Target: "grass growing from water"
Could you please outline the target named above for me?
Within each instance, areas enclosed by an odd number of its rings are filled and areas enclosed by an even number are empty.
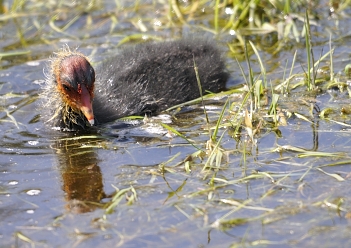
[[[34,6],[42,3],[27,1],[15,1],[12,7],[2,7],[4,13],[0,18],[4,23],[16,20],[17,40],[5,47],[0,56],[4,58],[29,55],[19,49],[32,50],[31,44],[56,44],[60,38],[85,41],[92,46],[96,45],[88,39],[103,43],[98,39],[101,34],[92,32],[99,30],[113,38],[120,37],[118,47],[127,43],[149,39],[162,40],[169,35],[169,29],[178,37],[181,29],[201,30],[215,35],[219,42],[228,46],[228,57],[238,62],[230,64],[230,71],[240,71],[243,85],[218,94],[208,94],[187,103],[172,107],[168,111],[178,117],[175,109],[187,105],[200,105],[204,110],[201,115],[204,125],[199,125],[196,134],[173,124],[161,124],[165,130],[184,141],[175,144],[181,146],[192,146],[194,151],[186,154],[177,152],[153,168],[142,168],[135,177],[118,185],[103,204],[97,199],[102,216],[99,220],[108,223],[119,219],[123,210],[139,212],[138,205],[154,192],[165,197],[150,208],[157,209],[172,209],[193,222],[203,219],[199,229],[216,229],[225,233],[239,226],[246,227],[248,234],[239,237],[240,241],[228,241],[233,247],[243,245],[276,244],[276,241],[257,237],[248,229],[262,225],[273,230],[278,230],[282,222],[292,217],[328,207],[330,216],[334,211],[343,216],[349,211],[340,198],[321,194],[316,196],[308,191],[320,182],[316,179],[322,174],[329,179],[328,183],[345,182],[349,175],[331,168],[350,164],[350,156],[345,152],[321,150],[315,141],[312,148],[306,148],[306,144],[297,145],[292,134],[289,144],[281,144],[285,138],[281,129],[310,127],[315,139],[321,131],[317,128],[321,121],[347,125],[349,119],[337,117],[335,106],[317,110],[317,98],[328,90],[337,87],[346,91],[350,88],[343,81],[343,77],[334,73],[332,40],[329,44],[329,51],[321,55],[319,59],[314,58],[315,39],[311,27],[317,27],[316,14],[311,11],[314,3],[309,1],[195,1],[187,3],[178,1],[154,1],[149,5],[139,2],[130,5],[117,1],[112,9],[103,13],[94,12],[104,4],[99,1],[73,6],[63,2],[44,4],[35,12],[37,16],[31,24]],[[119,151],[123,148],[111,145],[108,137],[97,136],[73,137],[60,140],[79,143],[77,152],[68,156],[71,161],[78,157],[85,161],[93,152],[89,149]],[[292,43],[296,44],[305,38],[304,55],[299,48],[285,64],[277,77],[267,63],[267,54],[278,55]],[[16,120],[16,112],[5,109],[6,116],[1,121],[11,121],[16,128],[24,126]],[[213,98],[224,98],[222,106],[213,111],[205,110]],[[35,241],[20,232],[15,232],[17,238],[32,245]],[[144,217],[151,223],[157,225],[157,217],[151,210]],[[147,175],[149,182],[141,186],[137,180],[140,174]],[[339,1],[339,11],[343,11],[351,1]],[[119,29],[121,23],[133,26],[132,32]],[[264,139],[271,136],[275,138],[270,146],[263,146]],[[305,231],[305,236],[295,238],[308,239],[314,235]],[[154,13],[155,8],[162,14],[154,16],[146,13]],[[154,182],[162,186],[161,179],[166,188],[156,188]],[[285,235],[281,244],[287,244],[289,239]],[[174,144],[170,138],[169,145],[161,144],[171,148]],[[301,63],[300,56],[306,58],[307,63]],[[318,218],[309,222],[324,222]],[[100,228],[115,230],[107,225]],[[175,224],[170,232],[179,229]],[[72,151],[73,147],[67,146],[66,151]],[[128,12],[136,13],[126,18]],[[96,141],[87,143],[86,138]],[[102,185],[101,175],[95,173],[100,180]],[[144,186],[151,187],[150,193]],[[54,13],[46,20],[48,13]]]

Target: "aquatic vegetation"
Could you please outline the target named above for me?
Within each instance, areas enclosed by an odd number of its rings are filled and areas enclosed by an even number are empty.
[[[2,28],[0,62],[0,107],[2,179],[0,199],[3,219],[1,230],[5,246],[22,245],[39,246],[44,243],[54,246],[104,245],[119,246],[202,246],[219,244],[232,247],[283,245],[318,246],[322,245],[349,244],[350,195],[348,188],[351,161],[349,131],[351,124],[349,57],[345,55],[350,19],[350,0],[330,1],[231,0],[195,1],[58,1],[0,1],[0,24]],[[216,94],[210,93],[192,101],[175,106],[165,111],[167,119],[132,117],[105,126],[93,133],[53,134],[43,131],[40,115],[35,108],[45,59],[65,44],[71,47],[77,47],[97,64],[107,55],[133,43],[176,38],[193,34],[213,37],[222,46],[232,80],[228,82],[229,90]],[[27,193],[34,189],[40,192],[35,197]]]

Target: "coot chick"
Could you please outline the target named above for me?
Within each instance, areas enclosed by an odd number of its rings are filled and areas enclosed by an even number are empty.
[[[50,110],[48,123],[63,130],[81,130],[86,129],[93,125],[103,124],[124,117],[134,115],[154,115],[170,107],[196,98],[200,96],[194,66],[195,60],[203,91],[218,92],[225,88],[225,84],[229,76],[227,72],[219,50],[213,42],[205,39],[188,38],[179,40],[157,43],[146,43],[126,48],[116,55],[103,62],[96,72],[96,84],[95,80],[95,72],[88,59],[82,54],[76,51],[71,51],[67,48],[55,53],[50,62],[44,95],[46,101],[45,108]]]

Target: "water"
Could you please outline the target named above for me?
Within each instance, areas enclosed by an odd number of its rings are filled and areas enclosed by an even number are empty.
[[[101,127],[97,133],[89,134],[64,133],[48,128],[40,117],[39,95],[44,78],[43,71],[48,57],[65,43],[90,56],[96,65],[104,55],[114,53],[118,42],[128,33],[137,33],[130,21],[140,13],[149,13],[146,17],[152,16],[154,6],[146,4],[147,8],[123,17],[123,13],[118,15],[120,21],[110,32],[113,21],[102,14],[113,8],[114,3],[99,3],[91,15],[83,15],[63,33],[53,31],[43,5],[36,19],[31,15],[22,17],[24,32],[28,43],[24,50],[30,50],[29,54],[7,57],[1,59],[0,82],[0,241],[2,247],[92,247],[96,246],[153,247],[258,246],[294,247],[299,246],[349,247],[350,222],[350,145],[350,114],[339,114],[349,106],[349,95],[336,89],[327,91],[323,83],[321,93],[309,94],[302,88],[279,98],[279,106],[287,120],[287,125],[276,128],[264,118],[262,127],[255,137],[256,146],[252,143],[243,128],[239,137],[233,137],[234,127],[220,128],[218,138],[222,135],[220,168],[202,171],[211,151],[204,149],[209,137],[201,104],[195,105],[172,118],[168,116],[145,124],[141,122],[111,123]],[[273,54],[263,48],[262,57],[266,62],[269,80],[274,84],[281,80],[286,60],[290,66],[295,49]],[[3,22],[2,51],[22,50],[14,31],[20,29],[14,21]],[[334,72],[341,72],[348,61],[348,36],[343,41],[335,39]],[[226,98],[207,102],[210,122],[214,126]],[[235,61],[228,56],[227,61],[231,76],[230,86],[244,81]],[[70,9],[61,5],[56,26],[75,16],[82,6]],[[322,20],[323,25],[334,28],[334,36],[340,35],[351,22],[346,17],[338,26],[331,20]],[[293,73],[301,73],[305,67],[304,51],[297,42],[298,59]],[[105,212],[117,191],[126,189],[127,193],[111,212]],[[169,132],[159,122],[167,123],[205,152],[201,153],[186,140]],[[150,29],[148,34],[176,35],[182,32],[180,28],[155,31]],[[321,44],[315,47],[316,55],[327,50],[328,34],[320,38]],[[328,116],[331,120],[321,118],[316,108],[334,110]],[[230,97],[230,103],[239,106],[243,95],[235,94]],[[254,72],[260,71],[257,60],[252,56]],[[36,27],[33,20],[43,23],[43,28],[34,33]],[[224,119],[232,118],[232,114],[226,111]],[[310,122],[303,119],[294,113],[305,116]],[[157,11],[156,18],[163,15]],[[222,40],[231,40],[227,35]],[[241,62],[245,70],[247,63]]]

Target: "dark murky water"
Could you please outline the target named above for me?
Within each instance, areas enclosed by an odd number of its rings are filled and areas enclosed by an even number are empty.
[[[79,46],[81,52],[89,54],[97,64],[104,55],[112,53],[123,34],[134,33],[135,29],[122,16],[113,34],[109,36],[111,21],[97,14],[92,16],[93,24],[88,27],[84,26],[91,15],[82,15],[65,35],[52,31],[46,23],[38,36],[30,27],[25,34],[31,42],[27,47],[31,54],[1,59],[0,82],[0,247],[89,247],[98,246],[149,247],[242,246],[272,246],[287,247],[301,246],[348,247],[350,243],[350,187],[351,143],[349,127],[341,124],[351,124],[350,115],[340,115],[340,109],[349,105],[349,96],[339,91],[324,91],[315,97],[298,91],[278,100],[281,108],[307,116],[311,123],[294,116],[288,118],[288,126],[280,126],[278,130],[263,128],[257,136],[257,146],[251,146],[245,134],[239,139],[233,139],[231,129],[220,128],[219,136],[225,131],[222,141],[223,157],[220,168],[208,174],[201,171],[209,156],[193,157],[190,174],[185,171],[185,162],[197,150],[182,138],[172,135],[156,121],[152,123],[112,123],[101,128],[97,134],[85,135],[73,135],[48,129],[41,120],[38,97],[43,79],[44,58],[67,42],[71,46]],[[208,139],[203,111],[196,104],[193,109],[162,120],[205,149],[205,144]],[[270,81],[280,80],[286,60],[292,61],[293,51],[286,50],[274,55],[262,51]],[[349,62],[350,40],[347,35],[341,40],[335,40],[334,70],[338,73]],[[132,185],[137,195],[137,201],[129,205],[125,197],[109,214],[103,206],[110,202],[117,189],[127,189]],[[8,33],[2,32],[2,50],[7,51],[19,47],[19,41],[8,38],[14,36],[15,24],[10,21],[1,24]],[[350,19],[344,18],[338,27],[333,21],[323,20],[322,24],[332,29],[335,38],[351,24]],[[210,119],[214,124],[226,98],[214,102],[208,102]],[[332,107],[336,111],[329,116],[333,121],[321,119],[315,111],[311,111],[311,102],[320,108]],[[234,82],[243,82],[235,62],[228,57],[228,65]],[[304,50],[299,48],[296,72],[301,72],[304,62]],[[327,50],[328,35],[319,38],[323,44],[315,47],[316,53]],[[113,8],[113,3],[101,3],[100,9],[93,13]],[[241,95],[232,95],[231,102],[240,104]],[[321,156],[311,152],[341,153],[333,156]],[[170,31],[148,32],[168,37]],[[44,15],[38,15],[38,20],[48,22]],[[253,58],[254,69],[258,70],[257,61]],[[285,146],[285,150],[275,151],[279,146]],[[287,146],[302,148],[298,152]],[[132,197],[133,193],[130,189],[127,196]],[[167,171],[162,173],[163,162]],[[335,166],[322,166],[342,162]],[[174,29],[175,34],[180,33],[180,29]],[[231,38],[224,35],[223,41]],[[47,45],[42,40],[50,40]],[[83,39],[88,32],[90,37]]]

